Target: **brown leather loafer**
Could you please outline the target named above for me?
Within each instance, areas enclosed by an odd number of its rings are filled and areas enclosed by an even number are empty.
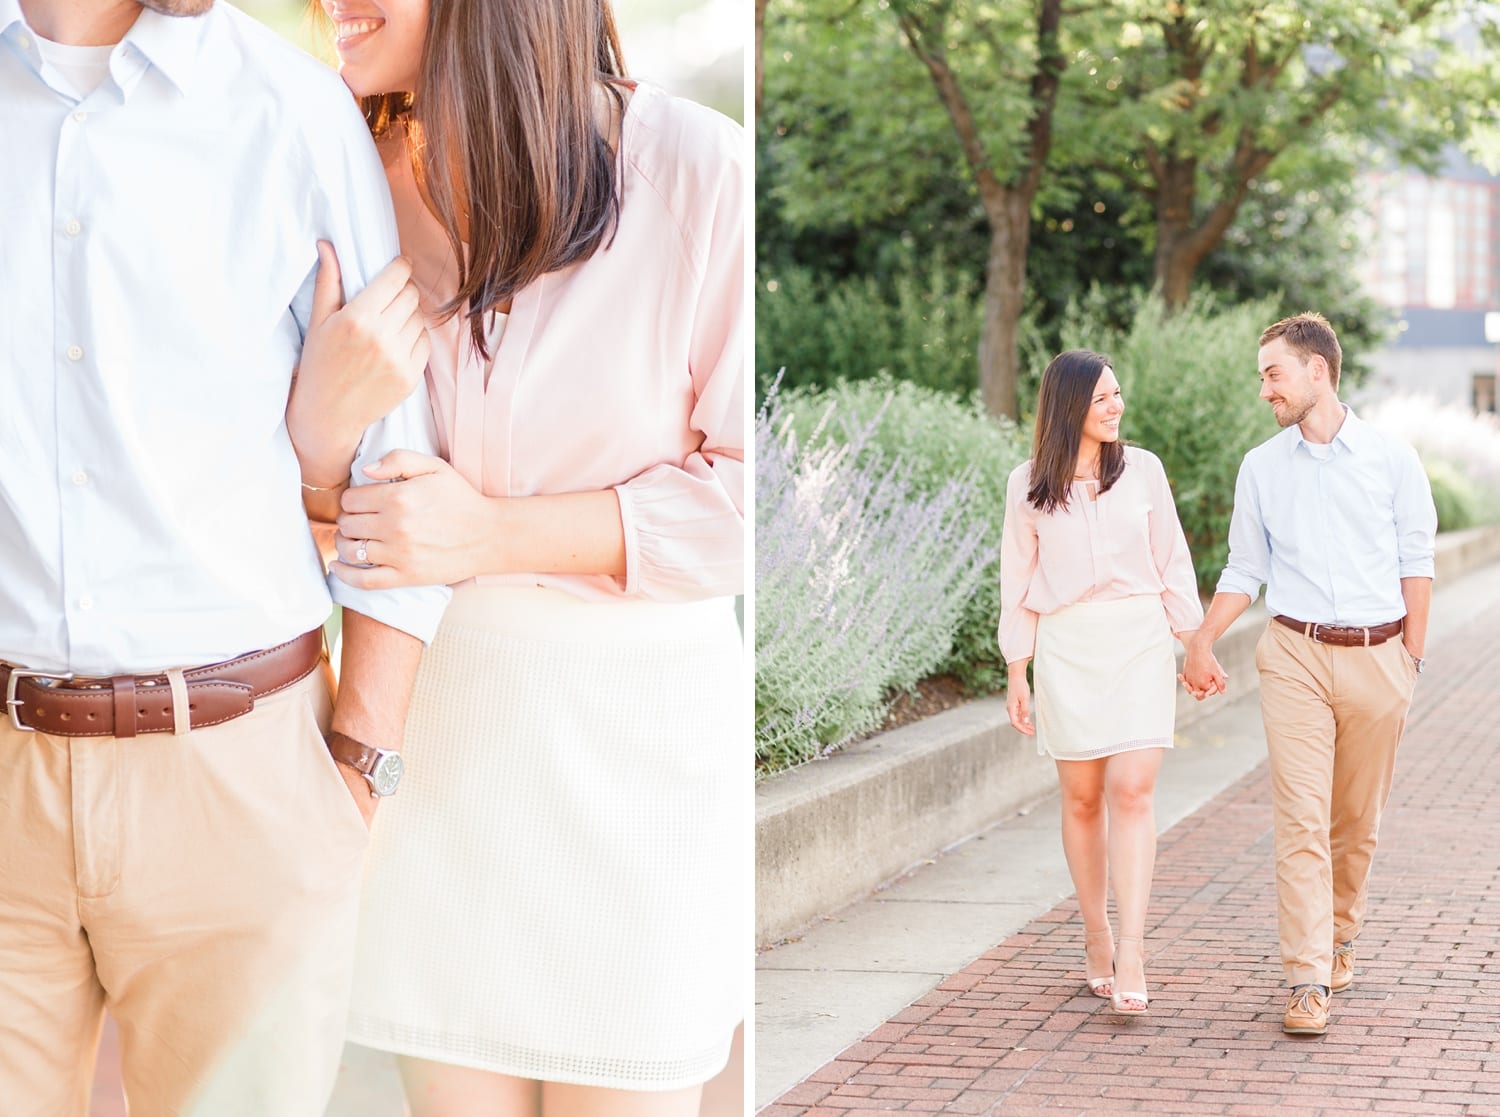
[[[1320,985],[1300,985],[1291,992],[1284,1017],[1283,1031],[1289,1034],[1311,1034],[1320,1035],[1325,1033],[1328,1020],[1329,994]]]
[[[1355,950],[1352,942],[1336,945],[1333,954],[1330,984],[1331,992],[1338,993],[1353,984],[1355,973],[1354,967],[1355,959]]]

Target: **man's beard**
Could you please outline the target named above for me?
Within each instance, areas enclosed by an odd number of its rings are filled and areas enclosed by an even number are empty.
[[[1310,394],[1300,400],[1292,400],[1285,396],[1280,397],[1283,404],[1282,410],[1272,410],[1280,426],[1284,428],[1300,423],[1311,411],[1315,407],[1316,399]]]
[[[196,17],[204,14],[213,6],[214,0],[141,0],[144,7],[160,14],[172,17]]]

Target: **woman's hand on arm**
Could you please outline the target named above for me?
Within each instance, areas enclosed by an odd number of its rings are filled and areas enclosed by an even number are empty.
[[[287,410],[287,429],[299,459],[307,508],[314,518],[331,520],[337,512],[339,495],[348,484],[351,465],[366,428],[394,410],[420,384],[430,347],[409,262],[398,256],[351,301],[343,303],[341,274],[336,253],[328,242],[320,241],[311,318]]]
[[[442,459],[398,449],[364,471],[378,483],[356,486],[344,492],[335,541],[339,559],[330,568],[345,583],[364,588],[456,583],[479,575],[521,573],[599,574],[623,578],[627,561],[619,501],[613,490],[509,498],[484,496]]]

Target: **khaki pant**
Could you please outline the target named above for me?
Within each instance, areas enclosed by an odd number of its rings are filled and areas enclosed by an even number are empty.
[[[1322,645],[1273,620],[1260,639],[1256,653],[1272,783],[1280,949],[1288,983],[1329,985],[1334,943],[1351,940],[1358,936],[1366,908],[1368,884],[1381,813],[1389,795],[1396,754],[1416,680],[1416,670],[1399,637],[1372,648]]]
[[[335,1078],[344,1028],[366,827],[321,739],[331,704],[326,668],[225,724],[187,733],[74,739],[18,731],[0,722],[0,1061],[0,1096],[7,1117],[81,1117],[86,1113],[103,1010],[118,1022],[131,1117],[315,1117],[323,1112]]]

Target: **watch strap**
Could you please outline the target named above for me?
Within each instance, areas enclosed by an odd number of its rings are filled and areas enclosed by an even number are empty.
[[[341,732],[334,731],[327,734],[325,738],[329,751],[335,761],[355,770],[368,779],[372,778],[379,756],[379,750]]]

